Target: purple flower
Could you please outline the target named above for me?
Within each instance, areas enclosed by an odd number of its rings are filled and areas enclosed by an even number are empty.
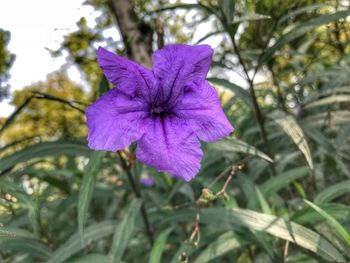
[[[209,142],[223,138],[233,131],[233,128],[223,112],[220,103],[216,90],[205,79],[210,66],[213,51],[211,47],[207,45],[192,46],[179,44],[173,44],[155,52],[153,58],[154,67],[152,71],[134,62],[114,54],[101,47],[97,51],[98,62],[106,77],[115,87],[101,97],[87,109],[88,139],[89,147],[96,150],[103,150],[116,151],[124,148],[133,142],[138,141],[136,156],[141,162],[152,166],[161,172],[166,172],[189,181],[196,175],[200,167],[200,162],[203,154],[200,145],[199,139]]]
[[[149,187],[153,186],[154,182],[154,181],[151,175],[147,174],[143,175],[142,175],[140,179],[140,183],[145,186],[148,187]]]

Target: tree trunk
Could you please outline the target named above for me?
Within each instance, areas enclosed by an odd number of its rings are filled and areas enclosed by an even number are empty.
[[[109,0],[109,6],[117,21],[118,26],[123,39],[128,57],[148,67],[151,67],[152,63],[151,53],[152,49],[152,38],[153,32],[151,27],[147,24],[139,20],[134,10],[134,7],[131,0]]]

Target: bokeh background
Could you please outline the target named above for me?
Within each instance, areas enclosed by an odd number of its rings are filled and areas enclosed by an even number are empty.
[[[278,262],[350,262],[350,3],[346,0],[211,0],[189,1],[137,0],[0,0],[0,262],[102,262],[197,262],[273,263]],[[225,113],[236,129],[231,136],[216,143],[203,143],[204,156],[199,174],[189,184],[141,164],[134,157],[134,145],[117,153],[93,152],[87,148],[85,108],[112,87],[104,77],[96,62],[96,49],[101,46],[150,67],[152,63],[152,52],[170,43],[209,44],[215,51],[208,79],[218,91]]]

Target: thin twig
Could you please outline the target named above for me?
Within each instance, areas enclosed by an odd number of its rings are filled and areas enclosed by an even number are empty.
[[[289,250],[289,243],[291,242],[287,241],[286,241],[284,249],[284,258],[283,262],[286,263],[290,260],[288,258]]]
[[[272,158],[270,159],[274,159],[272,151],[269,142],[265,128],[265,122],[260,108],[258,104],[257,98],[254,87],[254,83],[250,77],[247,69],[242,58],[234,37],[231,37],[234,50],[236,54],[246,76],[246,79],[249,85],[249,89],[252,99],[255,112],[256,118],[258,122],[262,137],[265,147],[266,153]],[[276,174],[274,164],[269,162],[270,167],[273,174]]]
[[[190,234],[189,242],[193,243],[195,247],[198,247],[200,239],[200,226],[199,228],[200,215],[199,211],[197,211],[196,216],[195,224],[194,231],[193,229],[191,236]],[[193,242],[193,241],[196,236],[196,241]]]
[[[233,178],[233,174],[231,173],[226,180],[224,185],[222,189],[218,192],[216,193],[215,197],[218,197],[226,193],[226,188],[227,190],[228,185]]]
[[[39,99],[45,99],[59,102],[67,105],[72,108],[77,110],[82,113],[85,114],[85,111],[82,109],[74,105],[73,102],[71,102],[55,96],[52,96],[52,95],[39,92],[34,91],[31,93],[35,94],[34,97],[34,98]],[[74,103],[78,104],[78,102],[74,102]],[[80,102],[79,104],[81,104]]]
[[[122,166],[126,173],[131,187],[134,193],[137,198],[142,199],[142,195],[140,190],[137,186],[131,172],[130,167],[130,165],[129,167],[119,150],[118,152],[122,165]],[[146,231],[149,241],[149,242],[152,247],[154,242],[153,235],[149,222],[147,212],[145,208],[144,203],[142,203],[140,210],[141,210],[141,214],[143,219]]]
[[[157,36],[157,43],[158,49],[162,49],[164,46],[164,24],[161,18],[159,17],[158,16],[155,20],[155,29]]]

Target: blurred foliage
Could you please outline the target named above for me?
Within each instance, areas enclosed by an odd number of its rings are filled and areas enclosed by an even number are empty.
[[[9,71],[15,59],[15,55],[11,53],[10,52],[7,47],[10,41],[11,35],[9,31],[4,30],[0,28],[0,102],[5,98],[8,96],[9,91],[9,87],[8,80],[10,76]]]
[[[64,72],[55,72],[48,75],[47,80],[32,85],[16,91],[13,94],[11,104],[17,108],[21,107],[21,105],[26,104],[22,111],[18,115],[10,126],[1,135],[1,141],[6,144],[16,141],[20,141],[27,138],[26,144],[41,141],[51,140],[61,138],[74,139],[83,138],[87,135],[87,130],[85,122],[85,118],[82,112],[58,100],[65,100],[78,107],[85,108],[89,98],[83,88],[70,80]]]
[[[85,140],[86,132],[83,110],[85,105],[110,88],[95,62],[95,47],[103,45],[124,55],[124,46],[118,35],[105,37],[115,25],[107,0],[90,0],[85,3],[94,7],[98,15],[92,28],[83,18],[78,23],[78,31],[68,34],[56,55],[68,53],[68,62],[78,66],[88,81],[90,90],[84,90],[59,72],[49,76],[48,80],[16,92],[12,101],[18,110],[4,122],[1,129],[0,192],[0,262],[222,262],[257,263],[282,262],[350,262],[350,67],[350,7],[348,1],[322,0],[279,1],[269,0],[204,0],[191,4],[175,1],[171,4],[166,1],[134,1],[136,13],[141,20],[154,26],[154,19],[158,17],[164,21],[165,42],[194,42],[215,44],[215,54],[209,81],[219,89],[225,112],[235,127],[234,135],[219,142],[204,144],[204,156],[200,173],[188,184],[140,164],[134,157],[134,146],[117,153],[92,152],[87,148]],[[140,177],[152,176],[154,183],[151,187],[139,184]],[[194,39],[196,29],[204,25],[207,34]],[[147,232],[143,220],[146,213],[152,233]],[[135,181],[135,190],[130,185],[130,178]],[[150,234],[155,242],[150,244]]]

